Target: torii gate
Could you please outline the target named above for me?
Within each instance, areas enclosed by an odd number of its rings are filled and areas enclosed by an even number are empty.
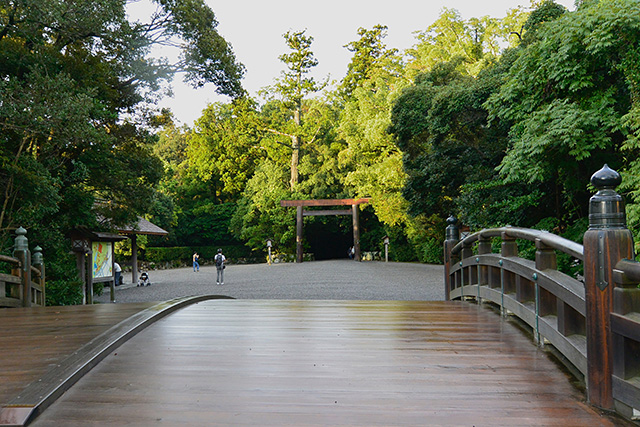
[[[359,232],[359,216],[358,205],[369,202],[371,198],[361,198],[357,199],[331,199],[309,200],[282,200],[279,204],[283,207],[297,207],[297,226],[296,249],[296,262],[301,263],[303,260],[303,249],[302,245],[303,233],[303,216],[310,216],[333,215],[353,215],[353,234],[355,257],[357,261],[361,260]],[[350,206],[352,210],[317,210],[307,211],[302,208],[307,207]]]

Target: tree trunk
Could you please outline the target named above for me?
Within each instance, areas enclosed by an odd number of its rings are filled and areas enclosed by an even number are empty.
[[[294,122],[296,126],[295,134],[291,137],[292,143],[291,171],[291,178],[290,182],[291,190],[298,184],[299,178],[298,173],[299,155],[300,147],[299,130],[301,122],[301,103],[299,100],[293,113],[294,113]]]
[[[292,136],[292,146],[291,169],[291,178],[290,182],[291,190],[298,184],[298,174],[299,152],[299,138],[296,134],[296,136]]]

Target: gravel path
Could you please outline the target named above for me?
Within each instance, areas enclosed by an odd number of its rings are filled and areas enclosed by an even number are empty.
[[[444,299],[443,266],[413,263],[357,262],[349,260],[331,260],[300,263],[241,265],[229,265],[225,270],[225,284],[220,286],[216,285],[216,271],[214,266],[203,266],[197,274],[190,268],[149,271],[152,286],[140,288],[133,284],[126,284],[116,288],[116,302],[127,302],[163,301],[185,296],[214,294],[239,299],[325,300],[423,300],[436,301]],[[107,286],[102,296],[95,298],[100,302],[109,302],[109,290]],[[132,277],[125,274],[125,282]]]

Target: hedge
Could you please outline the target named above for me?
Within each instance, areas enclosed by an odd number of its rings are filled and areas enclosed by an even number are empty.
[[[191,265],[193,253],[196,252],[200,255],[200,265],[212,264],[218,248],[222,249],[223,253],[230,263],[261,262],[257,260],[253,260],[249,249],[243,245],[230,245],[226,246],[207,246],[185,247],[147,247],[140,259],[152,263],[175,263]]]

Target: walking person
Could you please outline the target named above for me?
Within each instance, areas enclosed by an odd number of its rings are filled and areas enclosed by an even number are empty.
[[[226,258],[222,253],[222,249],[218,249],[217,254],[214,258],[217,272],[217,285],[224,285],[224,270],[225,266]]]
[[[197,252],[196,251],[193,255],[193,268],[194,272],[199,272],[199,256]]]

